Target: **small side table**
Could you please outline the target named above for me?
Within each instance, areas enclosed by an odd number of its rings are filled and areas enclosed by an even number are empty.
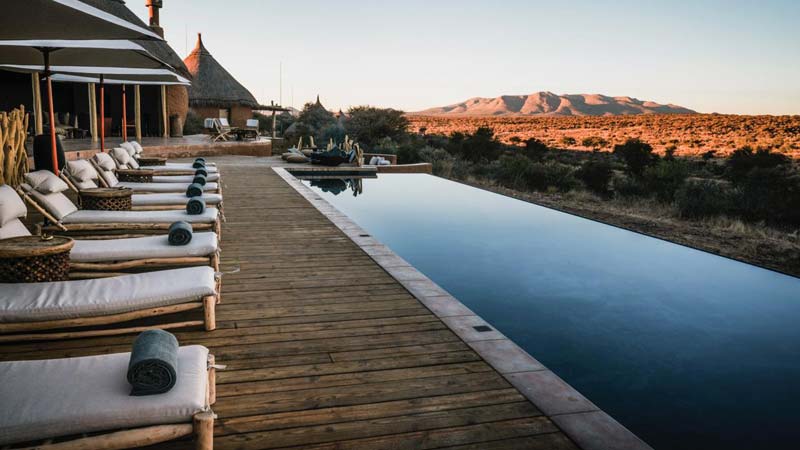
[[[118,180],[124,182],[135,182],[148,183],[152,182],[153,178],[153,169],[118,169],[116,173]]]
[[[0,240],[0,283],[24,283],[62,281],[69,279],[69,253],[74,244],[73,239],[58,236],[47,239],[37,236],[24,236]]]
[[[133,190],[126,188],[93,188],[80,191],[81,208],[85,210],[120,211],[128,211],[132,209],[132,196]]]
[[[140,166],[165,166],[166,164],[167,158],[161,157],[141,157],[137,159]]]

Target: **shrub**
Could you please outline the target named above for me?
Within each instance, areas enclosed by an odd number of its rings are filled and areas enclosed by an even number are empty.
[[[645,168],[655,164],[659,157],[653,153],[652,146],[636,138],[627,140],[624,144],[615,145],[613,153],[621,158],[626,163],[626,169],[628,173],[637,177],[642,176]]]
[[[568,192],[576,186],[577,182],[570,167],[563,164],[552,162],[542,163],[534,162],[527,158],[518,155],[516,156],[502,156],[497,163],[494,175],[499,184],[513,189],[522,190],[547,191],[552,190],[563,192]]]
[[[514,189],[523,190],[527,188],[527,183],[528,175],[533,169],[533,162],[527,158],[519,156],[504,156],[499,158],[498,165],[494,175],[498,183],[506,187]]]
[[[658,200],[665,202],[673,202],[676,191],[684,185],[688,175],[688,168],[682,161],[674,160],[664,160],[651,167],[646,168],[642,177],[647,190],[655,195]]]
[[[646,196],[649,194],[648,190],[643,181],[637,178],[626,176],[620,176],[613,179],[613,186],[615,194],[616,194],[622,197],[641,197]]]
[[[398,164],[413,164],[418,163],[423,161],[420,155],[420,150],[418,147],[411,145],[406,145],[398,148],[397,153],[397,160]]]
[[[598,161],[593,159],[586,162],[575,173],[576,178],[582,181],[588,190],[600,194],[604,195],[608,194],[608,187],[613,175],[613,171],[611,165],[605,161]]]
[[[356,141],[370,149],[379,144],[381,140],[388,138],[396,142],[404,138],[407,133],[409,123],[403,112],[389,108],[385,109],[366,106],[358,106],[349,109],[345,125],[346,133]]]
[[[743,147],[734,151],[730,156],[726,162],[727,176],[732,182],[737,183],[744,181],[750,171],[756,168],[769,169],[788,164],[790,162],[789,158],[782,154],[772,152],[768,149],[758,149],[755,153],[751,147]]]
[[[379,140],[373,148],[371,152],[374,153],[393,154],[397,154],[399,148],[398,144],[389,137],[384,138]]]
[[[467,135],[460,133],[452,133],[450,143],[447,149],[452,155],[460,157],[471,162],[492,161],[497,160],[502,153],[503,146],[496,138],[492,129],[487,127],[480,127],[471,135]]]
[[[200,134],[204,132],[204,126],[203,119],[192,111],[190,110],[187,114],[185,123],[183,131],[184,135],[189,135]]]
[[[529,158],[533,160],[538,161],[542,159],[549,149],[547,145],[543,142],[535,138],[531,138],[525,141],[525,146],[521,150],[524,155]]]
[[[758,167],[751,170],[739,184],[739,189],[737,198],[738,212],[744,219],[794,226],[800,225],[800,175],[793,173],[784,166],[766,168]]]
[[[425,147],[419,151],[419,156],[421,160],[432,164],[432,170],[434,175],[446,177],[450,177],[452,174],[452,169],[456,158],[443,149],[429,147]]]
[[[561,144],[568,147],[570,146],[574,146],[577,144],[577,140],[573,137],[568,136],[564,136],[561,140]]]
[[[609,146],[609,141],[601,137],[597,136],[592,136],[582,139],[582,146],[591,148],[596,149],[604,148]]]
[[[732,206],[732,193],[721,183],[709,180],[695,180],[687,183],[676,192],[675,197],[676,204],[679,214],[682,218],[695,219],[720,215],[729,212]]]

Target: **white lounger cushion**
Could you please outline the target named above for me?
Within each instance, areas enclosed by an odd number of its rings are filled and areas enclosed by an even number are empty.
[[[191,423],[193,415],[205,409],[208,379],[207,370],[208,349],[197,344],[178,348],[177,384],[168,393],[148,396],[129,396],[131,388],[126,378],[130,353],[125,353],[62,359],[30,361],[0,362],[0,396],[4,413],[0,415],[0,445],[98,431],[107,431],[177,423]]]
[[[142,168],[149,169],[153,169],[156,173],[159,171],[169,171],[182,170],[194,172],[198,169],[192,167],[192,163],[166,163],[166,165],[160,166],[146,166]],[[218,169],[215,167],[206,165],[206,170],[209,175],[213,173],[217,173]]]
[[[136,192],[184,193],[185,193],[189,185],[188,183],[151,183],[129,182],[119,182],[113,187],[128,187],[132,189]],[[204,187],[204,192],[207,191],[216,190],[218,187],[217,183],[207,183]]]
[[[195,175],[153,175],[153,183],[186,183],[187,185],[192,183]],[[206,182],[215,182],[219,180],[219,174],[215,173],[210,173],[206,178]]]
[[[15,190],[11,186],[5,185],[0,185],[0,227],[4,226],[8,223],[27,215],[27,207]]]
[[[4,239],[21,236],[30,236],[31,234],[29,231],[19,219],[13,219],[0,227],[0,239]]]
[[[214,272],[212,268],[205,266],[150,272],[106,278],[53,282],[31,283],[0,283],[0,323],[12,323],[81,318],[110,315],[195,301],[199,301],[206,296],[215,294],[215,283]]]
[[[60,223],[67,224],[94,223],[171,223],[179,221],[185,221],[191,223],[212,223],[216,221],[218,216],[218,210],[215,208],[206,208],[202,214],[196,215],[190,215],[184,211],[178,210],[154,211],[114,211],[82,210],[76,211],[62,218]]]
[[[149,194],[136,194],[132,195],[132,206],[152,206],[175,205],[186,205],[190,199],[184,195],[186,194],[178,193],[153,193]],[[222,202],[222,195],[204,192],[201,198],[205,201],[206,205],[217,205]]]
[[[192,239],[188,245],[182,246],[176,246],[168,244],[168,236],[152,236],[137,238],[106,240],[76,240],[70,254],[70,260],[74,262],[105,262],[125,260],[132,260],[154,258],[170,258],[200,256],[207,256],[215,252],[218,248],[218,242],[217,235],[212,232],[193,233]]]

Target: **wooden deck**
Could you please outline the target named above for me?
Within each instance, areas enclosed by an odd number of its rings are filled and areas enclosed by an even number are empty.
[[[225,183],[226,223],[223,230],[222,257],[224,274],[222,300],[217,313],[219,329],[213,332],[185,331],[175,333],[182,344],[202,344],[210,348],[219,362],[229,368],[218,373],[218,400],[213,409],[219,416],[215,430],[216,449],[261,449],[294,447],[324,449],[378,448],[397,449],[454,448],[471,449],[568,449],[577,447],[552,422],[315,208],[267,167],[251,164],[247,158],[225,158],[221,165]],[[127,351],[133,336],[0,346],[2,360],[65,357]],[[174,442],[153,448],[189,448],[188,442]]]

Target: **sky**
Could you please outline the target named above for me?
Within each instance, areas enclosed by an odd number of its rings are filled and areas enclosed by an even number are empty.
[[[319,94],[324,105],[333,110],[364,104],[413,111],[460,102],[472,97],[491,97],[549,91],[559,94],[597,93],[681,105],[698,111],[740,114],[800,114],[800,0],[640,0],[636,1],[444,0],[366,1],[166,0],[160,16],[167,40],[182,57],[194,48],[197,33],[202,31],[204,44],[220,63],[265,104],[272,100],[298,108]],[[127,6],[147,21],[146,0],[127,0]]]

